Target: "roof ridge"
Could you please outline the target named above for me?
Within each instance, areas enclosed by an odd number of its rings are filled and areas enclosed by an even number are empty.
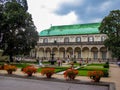
[[[74,29],[76,28],[74,27],[78,28],[82,27],[87,26],[95,26],[96,28],[96,24],[99,25],[101,23],[88,23],[84,24],[78,24],[66,25],[53,26],[52,25],[50,29],[52,29],[62,28],[66,29],[64,28],[69,27],[69,29],[75,28]],[[78,26],[79,26],[80,27],[78,27]],[[73,28],[70,28],[71,27]]]
[[[66,25],[56,26],[52,26],[48,29],[44,30],[40,32],[40,36],[47,36],[62,35],[66,35],[81,34],[94,34],[92,33],[97,34],[99,33],[98,27],[100,26],[100,23],[87,23],[85,24],[78,24]]]

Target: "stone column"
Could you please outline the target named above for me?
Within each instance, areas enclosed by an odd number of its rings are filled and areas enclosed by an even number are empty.
[[[82,54],[83,54],[81,49],[80,53],[81,52],[81,58],[83,58],[83,55]]]
[[[92,52],[93,51],[89,50],[89,54],[88,58],[92,58]]]
[[[98,58],[101,59],[100,52],[98,49]]]
[[[58,59],[60,56],[60,52],[58,47]]]
[[[65,59],[67,57],[66,52],[66,48],[65,51]]]
[[[73,50],[73,56],[72,56],[74,59],[74,47]]]

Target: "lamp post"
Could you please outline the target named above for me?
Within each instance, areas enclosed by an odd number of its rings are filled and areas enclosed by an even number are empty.
[[[51,55],[51,65],[54,65],[55,61],[54,60],[54,55],[55,55],[53,51],[53,49],[50,55]]]
[[[52,51],[50,55],[51,55],[51,62],[50,60],[52,66],[53,65],[54,65],[55,62],[54,57],[55,54],[53,50]],[[54,44],[58,43],[56,42],[58,41],[54,40]]]

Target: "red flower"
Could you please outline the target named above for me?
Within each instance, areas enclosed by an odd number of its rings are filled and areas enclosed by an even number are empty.
[[[53,68],[51,68],[47,67],[49,68],[44,68],[41,70],[41,74],[44,75],[49,74],[53,75],[55,73],[55,69]]]
[[[74,77],[78,74],[78,70],[70,68],[71,69],[67,69],[64,73],[64,77],[67,78],[67,77],[70,78],[70,77]]]
[[[29,74],[38,72],[37,71],[37,69],[33,66],[28,66],[22,69],[23,72]]]
[[[99,79],[104,75],[103,71],[98,71],[100,70],[96,71],[89,71],[88,74],[89,77],[94,80]]]
[[[17,67],[13,65],[4,65],[4,70],[9,71],[16,71],[17,69]]]

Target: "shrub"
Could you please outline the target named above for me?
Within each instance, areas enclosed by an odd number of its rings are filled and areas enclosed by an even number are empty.
[[[55,73],[55,69],[53,68],[47,67],[49,68],[44,68],[41,70],[41,74],[44,75],[48,76],[47,77],[47,78],[51,78],[51,76]]]
[[[64,73],[64,76],[65,78],[74,79],[78,73],[78,70],[77,70],[70,68],[71,69],[67,69]]]
[[[13,65],[4,65],[4,70],[5,70],[9,73],[7,74],[12,74],[13,70],[15,72],[17,69],[17,67]]]
[[[37,69],[33,66],[25,66],[27,67],[20,69],[25,73],[29,75],[27,76],[32,76],[32,74],[37,72]]]
[[[11,71],[16,71],[17,69],[17,67],[13,65],[4,65],[4,70]]]
[[[103,73],[104,73],[103,77],[108,77],[109,75],[109,74],[108,70],[104,70]]]
[[[109,68],[109,64],[104,64],[103,68],[104,67],[105,68]]]
[[[88,75],[90,78],[91,79],[95,81],[95,82],[99,82],[100,78],[103,77],[104,74],[103,71],[88,71]]]

